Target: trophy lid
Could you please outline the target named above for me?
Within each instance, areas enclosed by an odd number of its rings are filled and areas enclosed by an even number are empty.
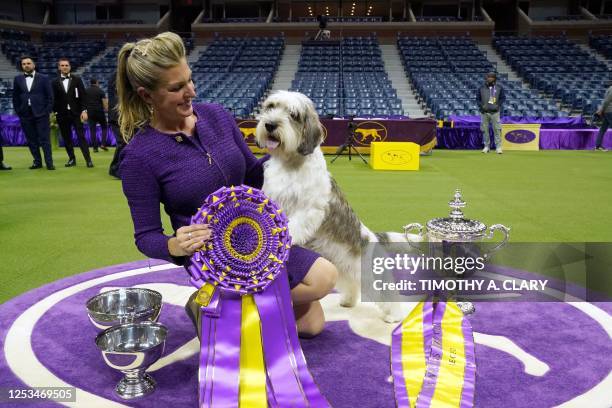
[[[462,241],[473,241],[483,239],[487,228],[485,224],[476,220],[465,219],[462,209],[466,206],[466,202],[462,199],[462,195],[460,189],[456,189],[453,200],[448,203],[451,208],[450,213],[448,217],[433,219],[427,222],[427,229],[430,234],[441,240]]]

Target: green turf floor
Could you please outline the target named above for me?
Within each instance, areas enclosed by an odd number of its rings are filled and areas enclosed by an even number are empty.
[[[342,157],[329,167],[363,222],[375,231],[399,230],[409,222],[424,222],[434,217],[445,216],[455,188],[461,188],[468,205],[465,209],[465,216],[481,220],[487,224],[502,223],[512,228],[511,240],[517,242],[552,242],[571,241],[612,242],[612,153],[580,151],[507,152],[502,155],[492,154],[485,155],[477,151],[440,151],[421,159],[421,170],[417,172],[375,172],[358,160]],[[66,157],[64,150],[54,150],[57,171],[28,170],[31,160],[27,148],[4,148],[5,160],[14,170],[0,172],[0,303],[28,290],[61,278],[96,268],[145,258],[134,247],[132,225],[120,182],[106,174],[113,151],[94,154],[95,169],[86,169],[81,158],[76,168],[63,168]]]

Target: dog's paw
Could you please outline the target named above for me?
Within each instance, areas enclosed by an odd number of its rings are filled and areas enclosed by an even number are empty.
[[[392,312],[388,312],[383,314],[383,320],[388,323],[397,323],[403,320],[403,316],[400,315]]]
[[[340,306],[345,307],[354,307],[356,303],[356,299],[357,300],[355,296],[343,294],[340,299]]]
[[[385,322],[390,323],[395,323],[399,322],[403,320],[404,316],[400,303],[383,302],[378,304],[380,310],[382,314],[382,318]]]

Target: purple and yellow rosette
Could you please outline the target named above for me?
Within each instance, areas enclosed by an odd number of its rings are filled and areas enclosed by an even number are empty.
[[[419,303],[392,333],[391,362],[397,408],[415,408],[446,407],[469,408],[474,406],[475,374],[476,367],[473,334],[471,324],[453,300],[434,302],[431,298]]]
[[[285,264],[289,254],[291,239],[289,235],[287,218],[279,207],[259,190],[246,186],[221,188],[209,196],[192,220],[192,224],[208,224],[212,231],[212,238],[203,249],[192,256],[189,268],[192,283],[199,289],[196,301],[201,307],[201,342],[199,376],[199,407],[254,407],[329,407],[328,403],[320,393],[308,369],[298,339]]]

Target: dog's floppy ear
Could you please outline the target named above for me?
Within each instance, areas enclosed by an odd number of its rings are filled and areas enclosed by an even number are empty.
[[[297,147],[297,152],[305,156],[311,154],[314,150],[322,141],[322,136],[323,134],[321,125],[317,113],[312,109],[308,109],[305,118],[305,124],[301,144]]]

